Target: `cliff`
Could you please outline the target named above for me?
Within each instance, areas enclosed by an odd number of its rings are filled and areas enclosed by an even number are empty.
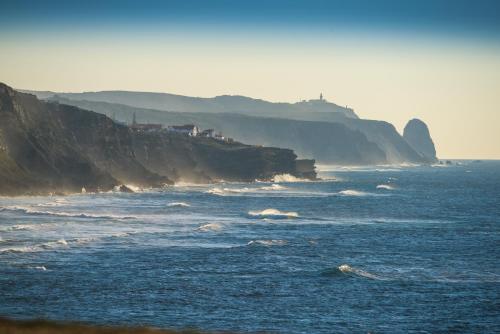
[[[247,181],[257,178],[269,178],[276,174],[287,173],[315,178],[314,168],[306,173],[297,167],[296,155],[290,150],[249,146],[238,143],[224,143],[209,139],[193,138],[165,133],[135,132],[126,126],[116,123],[104,115],[59,103],[41,101],[32,95],[18,92],[0,83],[0,194],[13,195],[55,192],[80,192],[83,187],[88,191],[107,190],[121,184],[131,184],[143,187],[157,187],[172,183],[171,179],[204,182],[220,179]]]
[[[426,124],[422,121],[418,119],[411,119],[407,124],[404,129],[403,137],[415,151],[419,153],[423,158],[430,162],[434,162],[437,161],[436,150],[428,128]]]
[[[281,115],[291,118],[273,117],[260,117],[231,113],[213,113],[171,112],[133,107],[125,105],[103,102],[72,100],[58,96],[53,98],[63,103],[74,105],[114,117],[123,122],[129,122],[135,112],[139,121],[161,123],[166,125],[192,123],[196,124],[204,128],[213,128],[242,142],[260,145],[283,147],[291,149],[302,158],[314,159],[322,163],[328,163],[342,165],[363,165],[410,162],[417,163],[424,163],[428,161],[418,154],[396,130],[392,124],[382,121],[347,118],[337,113],[318,112],[314,113],[287,113]]]
[[[151,133],[136,131],[134,135],[134,151],[139,159],[148,169],[177,181],[203,182],[224,180],[229,181],[243,181],[250,182],[258,179],[263,180],[270,179],[277,174],[290,174],[303,178],[315,178],[314,165],[314,160],[299,160],[292,150],[267,147],[250,146],[239,143],[226,143],[210,138],[189,137],[180,134],[165,132],[155,132]]]
[[[118,182],[108,173],[100,169],[86,156],[79,149],[72,138],[67,136],[58,119],[53,115],[51,105],[39,101],[32,95],[17,93],[7,86],[0,84],[0,194],[14,195],[21,194],[35,194],[48,191],[71,192],[79,191],[84,187],[93,190],[98,188],[109,189]]]

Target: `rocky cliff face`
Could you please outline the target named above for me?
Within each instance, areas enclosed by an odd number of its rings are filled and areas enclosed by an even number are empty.
[[[205,182],[225,180],[230,181],[242,181],[251,182],[257,179],[263,180],[270,179],[277,174],[290,174],[303,178],[315,178],[314,161],[310,160],[299,160],[292,150],[244,145],[240,143],[225,143],[209,138],[193,138],[179,134],[164,132],[148,133],[136,131],[134,135],[134,150],[139,160],[149,169],[161,175],[165,175],[176,181]]]
[[[415,151],[397,131],[392,124],[382,121],[367,120],[348,117],[338,112],[308,112],[304,110],[284,109],[279,113],[258,117],[226,112],[215,113],[211,112],[174,112],[140,108],[121,104],[84,100],[74,100],[62,97],[57,95],[54,99],[66,104],[74,105],[110,116],[115,115],[119,120],[130,122],[134,112],[141,121],[159,123],[167,125],[193,123],[205,128],[213,128],[242,142],[260,145],[281,147],[292,149],[301,157],[315,159],[321,163],[344,165],[366,165],[409,162],[414,163],[425,163],[429,161]],[[83,96],[90,99],[95,97],[91,92]],[[71,98],[82,98],[83,95],[73,94]]]
[[[170,178],[178,180],[183,179],[195,182],[205,182],[217,179],[248,181],[258,178],[269,178],[276,174],[288,173],[298,176],[315,177],[314,166],[309,170],[298,168],[295,154],[290,150],[256,147],[236,143],[232,144],[219,142],[211,139],[192,138],[164,133],[135,132],[126,126],[114,122],[104,115],[62,104],[42,102],[32,95],[18,92],[0,83],[0,195],[38,194],[52,192],[80,192],[83,187],[88,191],[107,190],[121,184],[132,184],[145,187],[155,187],[173,183]]]
[[[116,180],[108,173],[100,169],[86,156],[79,149],[75,144],[74,139],[66,135],[58,119],[53,115],[51,105],[39,101],[32,95],[18,93],[7,86],[0,84],[0,194],[14,195],[19,194],[35,194],[49,191],[70,192],[80,191],[84,187],[93,190],[99,188],[108,189],[116,184]]]
[[[430,162],[433,162],[437,160],[435,147],[433,142],[428,128],[426,124],[422,121],[418,119],[411,119],[404,128],[404,132],[403,136],[410,146],[425,159]]]
[[[226,135],[242,142],[258,145],[279,147],[291,149],[302,158],[315,159],[324,163],[343,164],[351,165],[387,163],[386,154],[374,143],[369,141],[362,132],[337,122],[319,121],[309,121],[270,117],[252,117],[239,114],[227,113],[206,113],[172,112],[137,108],[123,105],[101,102],[68,100],[70,99],[56,98],[62,103],[74,105],[110,116],[114,115],[121,121],[131,121],[134,112],[140,121],[158,123],[166,125],[194,123],[203,128],[212,128],[222,132]],[[396,133],[404,144],[408,144]]]
[[[100,169],[106,171],[121,183],[143,186],[159,187],[165,184],[170,184],[173,182],[166,177],[153,172],[146,168],[137,157],[133,145],[133,132],[127,127],[114,122],[106,116],[71,106],[59,104],[52,105],[52,113],[59,121],[64,130],[64,135],[73,139],[75,144],[85,156],[89,157],[94,164]]]

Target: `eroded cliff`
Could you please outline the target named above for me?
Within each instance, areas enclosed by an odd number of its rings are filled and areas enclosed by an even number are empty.
[[[55,102],[44,102],[29,94],[18,92],[0,83],[0,194],[8,195],[80,192],[83,187],[88,191],[109,190],[121,184],[131,184],[143,187],[158,187],[170,184],[175,180],[194,182],[209,182],[218,180],[251,181],[258,179],[268,179],[277,174],[287,173],[300,177],[315,178],[314,161],[298,161],[293,151],[286,149],[252,146],[236,143],[228,143],[209,138],[194,138],[164,131],[154,132],[135,131],[127,126],[116,123],[104,115]]]

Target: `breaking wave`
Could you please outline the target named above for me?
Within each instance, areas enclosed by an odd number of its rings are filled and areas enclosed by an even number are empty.
[[[366,192],[354,190],[347,189],[349,190],[343,190],[339,192],[340,195],[349,196],[366,196],[371,194]]]
[[[62,198],[58,199],[53,200],[55,201],[45,203],[37,204],[37,206],[42,207],[56,207],[68,205],[69,203],[66,199]]]
[[[172,202],[167,204],[168,207],[190,207],[190,204],[183,202]]]
[[[126,184],[125,186],[130,189],[134,192],[140,192],[144,190],[140,187],[129,184]]]
[[[11,247],[9,248],[0,249],[0,253],[5,253],[3,252],[12,253],[28,253],[35,252],[52,249],[63,247],[68,247],[68,242],[64,239],[60,239],[56,241],[52,241],[34,245],[26,246]]]
[[[199,226],[196,230],[204,232],[213,231],[219,231],[222,229],[222,225],[221,225],[217,223],[209,223],[207,224],[206,224]]]
[[[298,178],[290,174],[282,174],[278,175],[275,175],[272,180],[273,182],[280,183],[285,183],[290,182],[288,183],[297,182],[309,182],[309,180],[305,179]]]
[[[214,189],[210,189],[206,191],[206,193],[216,195],[222,196],[226,194],[225,193],[223,189],[219,188],[212,188]]]
[[[360,269],[352,267],[346,264],[342,264],[336,268],[331,269],[324,272],[322,273],[326,276],[337,276],[346,275],[366,278],[376,280],[383,280],[385,279],[379,276]]]
[[[261,190],[277,190],[284,189],[284,187],[282,188],[273,187],[273,188],[269,187],[253,188],[243,187],[245,188],[219,188],[215,187],[217,188],[210,189],[205,192],[207,193],[220,196],[230,195],[249,194],[260,192],[258,191]]]
[[[376,188],[379,189],[390,190],[394,190],[395,188],[393,186],[385,184],[379,184],[381,185],[377,185]]]
[[[215,188],[207,190],[206,193],[221,196],[233,194],[247,193],[252,191],[252,190],[246,187],[244,188]]]
[[[32,269],[38,270],[42,271],[46,271],[47,270],[45,266],[30,266],[27,268]]]
[[[267,209],[260,211],[249,211],[248,214],[249,215],[253,217],[264,218],[298,218],[299,216],[297,212],[283,212],[276,209],[270,208],[271,209]]]
[[[23,207],[14,206],[12,207],[0,207],[0,212],[3,211],[20,212],[28,215],[43,216],[65,217],[76,218],[101,219],[134,219],[137,217],[131,216],[107,215],[97,215],[85,213],[74,213],[64,212],[46,211],[34,210],[29,208]]]
[[[7,227],[0,229],[1,232],[16,231],[27,231],[36,229],[36,225],[31,224],[28,224],[24,225],[15,225]]]
[[[46,248],[53,248],[61,246],[68,246],[68,242],[64,239],[59,239],[59,240],[51,242],[48,242],[40,245],[41,247]]]
[[[283,246],[287,244],[288,243],[286,240],[282,240],[276,239],[278,240],[272,239],[270,240],[253,240],[247,243],[248,246],[260,246],[268,246],[266,247],[273,246]]]
[[[277,184],[273,184],[269,186],[265,186],[259,188],[262,190],[271,191],[279,190],[283,190],[287,189],[287,187]]]
[[[14,246],[6,248],[0,249],[0,253],[32,253],[45,251],[57,249],[62,248],[69,248],[73,246],[81,245],[96,241],[103,240],[110,238],[116,238],[127,237],[137,233],[138,232],[132,231],[130,232],[122,232],[104,236],[98,237],[87,237],[68,239],[61,239],[54,241],[50,241],[42,243],[32,245]]]

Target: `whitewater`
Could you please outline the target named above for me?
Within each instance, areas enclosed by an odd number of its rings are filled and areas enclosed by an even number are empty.
[[[315,333],[499,332],[500,268],[500,161],[462,162],[447,166],[393,166],[351,167],[321,166],[319,182],[309,182],[286,175],[277,176],[272,182],[200,184],[181,184],[163,189],[140,189],[135,193],[88,193],[63,196],[0,198],[0,315],[15,318],[44,318],[105,324],[144,325],[166,328],[195,328],[208,331]]]

